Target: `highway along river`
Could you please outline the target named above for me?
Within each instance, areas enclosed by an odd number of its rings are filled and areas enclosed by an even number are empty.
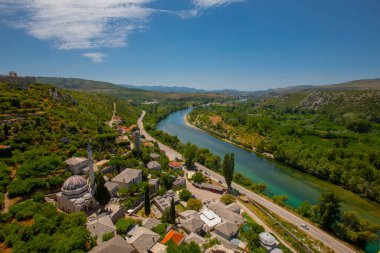
[[[271,160],[262,157],[232,144],[224,141],[212,136],[205,132],[187,125],[184,119],[185,115],[191,112],[192,108],[184,110],[178,111],[171,114],[159,123],[158,129],[163,131],[169,134],[177,136],[183,143],[190,142],[200,147],[209,149],[213,153],[223,158],[225,153],[235,153],[235,171],[239,172],[253,180],[256,183],[263,183],[267,185],[266,193],[270,196],[277,195],[288,195],[287,204],[296,208],[302,201],[307,200],[312,204],[316,203],[321,193],[328,190],[333,191],[339,195],[344,201],[342,205],[342,209],[356,211],[361,217],[380,224],[380,204],[363,199],[356,195],[337,186],[319,179],[313,176],[279,164]],[[377,252],[378,248],[374,245],[368,245],[366,252]]]

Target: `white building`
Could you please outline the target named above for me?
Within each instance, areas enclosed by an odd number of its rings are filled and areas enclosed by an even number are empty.
[[[222,222],[222,219],[215,213],[209,209],[205,207],[204,207],[200,210],[199,215],[201,220],[206,224],[209,229],[212,229],[217,225]]]

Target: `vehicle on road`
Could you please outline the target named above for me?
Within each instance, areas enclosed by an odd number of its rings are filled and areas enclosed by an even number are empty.
[[[305,224],[301,224],[300,226],[306,230],[309,230],[309,227]]]

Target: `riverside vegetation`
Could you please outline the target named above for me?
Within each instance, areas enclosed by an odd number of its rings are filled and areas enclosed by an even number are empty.
[[[311,137],[318,138],[314,135],[318,132],[321,139],[326,138],[326,140],[320,140],[322,143],[326,141],[332,141],[327,137],[330,134],[336,134],[333,136],[358,135],[363,134],[362,130],[354,129],[349,129],[353,126],[348,126],[348,122],[334,123],[326,124],[333,119],[332,116],[319,114],[316,111],[312,112],[293,111],[286,107],[284,112],[279,105],[274,106],[275,100],[270,101],[266,100],[259,105],[254,101],[249,101],[243,104],[239,103],[232,106],[217,106],[199,107],[195,109],[191,119],[198,126],[206,122],[213,125],[212,132],[222,137],[229,137],[223,131],[224,127],[228,130],[235,130],[240,129],[239,122],[243,122],[241,127],[245,126],[245,122],[242,118],[248,119],[251,115],[255,115],[256,123],[251,123],[261,127],[267,127],[266,131],[259,141],[265,142],[266,137],[270,140],[275,137],[269,138],[270,129],[275,129],[280,121],[285,125],[284,128],[294,128],[294,132],[306,124],[301,120],[303,115],[304,119],[309,122],[309,129],[314,126],[314,131],[307,131],[315,134]],[[353,244],[359,247],[364,248],[368,242],[372,242],[378,239],[377,233],[380,229],[379,226],[363,219],[360,219],[356,213],[348,211],[342,211],[340,205],[341,200],[332,193],[326,193],[320,197],[319,202],[314,206],[307,202],[302,203],[298,209],[292,209],[319,225],[324,229],[333,233],[344,240]],[[159,130],[150,130],[151,134],[158,140],[174,148],[184,155],[187,165],[189,159],[193,162],[198,162],[213,170],[221,172],[222,163],[220,157],[213,154],[207,149],[201,148],[189,143],[183,144],[176,136],[172,136]],[[234,181],[239,184],[260,194],[265,194],[266,185],[253,183],[250,179],[239,173],[234,173]],[[364,121],[366,126],[367,122],[376,124],[376,110],[371,111],[367,111],[371,117],[363,119],[363,115],[355,115],[353,120]],[[337,148],[338,144],[341,149],[336,151],[336,158],[341,152],[345,153],[344,146],[339,144],[348,137],[343,137],[340,139],[333,141],[333,147]],[[273,201],[290,209],[292,207],[286,206],[286,196],[273,196]],[[218,110],[222,112],[228,112],[225,117],[228,118],[228,122],[235,121],[233,127],[228,126],[223,120],[224,118],[217,114]],[[282,147],[290,147],[292,143],[284,143],[288,139],[293,136],[288,137],[282,132],[277,134],[283,137],[280,143],[285,145]],[[314,143],[318,155],[322,158],[325,154],[324,151],[325,146],[319,147]],[[276,112],[277,117],[276,122],[268,120],[273,118],[270,113],[268,117],[268,110],[272,110]],[[337,133],[330,133],[326,130],[335,125],[332,130],[340,129],[341,135]],[[355,158],[354,150],[350,149],[347,158]],[[374,164],[367,164],[369,169],[376,174],[377,167],[371,168]],[[240,112],[238,121],[235,117],[230,117],[237,111]],[[257,151],[264,152],[269,152],[265,147],[268,143],[264,142],[263,149]],[[373,161],[373,155],[367,157],[369,163]],[[235,142],[246,147],[251,147],[235,140]],[[317,129],[324,124],[324,131]],[[376,130],[378,126],[374,125],[372,131]],[[351,122],[351,124],[360,126],[362,123],[358,124]],[[211,128],[202,127],[209,132]],[[295,120],[298,113],[299,122]],[[376,156],[377,149],[372,150]],[[371,186],[376,190],[376,185]],[[346,108],[355,109],[352,106]],[[212,122],[216,118],[218,122]],[[357,156],[363,158],[363,154]],[[202,118],[207,118],[204,122]],[[300,146],[310,145],[310,143]],[[270,127],[269,128],[269,124],[274,124]],[[328,162],[332,159],[326,159]]]
[[[371,200],[380,202],[380,113],[378,109],[380,105],[380,91],[350,91],[346,92],[333,92],[299,93],[261,100],[249,100],[248,102],[225,106],[197,107],[190,115],[191,122],[200,128],[247,148],[272,157],[276,160],[289,166],[341,186]]]

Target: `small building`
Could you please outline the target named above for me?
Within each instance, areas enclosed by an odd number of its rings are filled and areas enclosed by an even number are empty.
[[[212,192],[222,194],[224,190],[225,189],[221,186],[207,183],[200,183],[199,186],[201,189],[208,190]]]
[[[98,246],[94,247],[89,253],[122,253],[120,252],[127,253],[137,253],[139,252],[128,243],[119,235],[116,235],[116,236]]]
[[[271,251],[279,245],[279,242],[270,234],[266,232],[263,232],[259,234],[260,245],[266,249],[267,249],[269,253]]]
[[[158,192],[159,188],[159,179],[156,179],[150,178],[148,181],[149,188],[150,194],[151,195],[157,192]]]
[[[154,218],[148,217],[149,218],[145,218],[142,222],[142,226],[146,227],[148,229],[152,229],[161,223],[160,222],[159,220]]]
[[[167,253],[167,246],[164,245],[160,243],[156,243],[150,250],[150,253]]]
[[[130,231],[127,235],[127,242],[131,244],[134,248],[136,248],[139,253],[143,253],[147,252],[159,241],[160,237],[160,235],[144,227],[136,227]]]
[[[228,240],[230,240],[234,238],[237,234],[239,230],[239,226],[236,224],[229,221],[223,221],[222,223],[218,224],[215,228],[215,233],[224,238]]]
[[[153,199],[153,202],[160,211],[162,213],[163,213],[165,209],[170,207],[173,198],[176,205],[179,201],[179,198],[177,194],[174,191],[170,190],[169,190],[162,196],[158,196]]]
[[[173,183],[172,187],[176,190],[186,187],[186,179],[183,177],[178,177]]]
[[[186,220],[193,217],[199,217],[199,215],[197,211],[193,210],[188,210],[184,211],[180,213],[178,213],[178,216],[180,220]]]
[[[113,197],[117,197],[118,189],[118,183],[110,181],[108,181],[104,184],[105,186],[108,190],[112,198]]]
[[[193,242],[200,246],[202,246],[205,242],[206,240],[202,237],[195,233],[190,233],[190,234],[186,236],[184,242],[187,243]]]
[[[152,142],[146,141],[142,143],[144,147],[149,147],[147,148],[152,147],[155,145],[152,143]]]
[[[182,162],[174,161],[170,161],[172,162],[168,162],[170,163],[168,164],[170,168],[174,170],[178,170],[183,168],[183,164]]]
[[[165,244],[170,241],[171,241],[178,246],[185,240],[185,235],[182,234],[172,229],[167,234],[160,243]]]
[[[204,207],[200,210],[199,214],[200,218],[207,226],[209,230],[213,229],[215,226],[222,222],[222,219],[215,213],[209,209],[205,207]]]
[[[147,163],[146,167],[150,170],[155,171],[159,171],[161,168],[160,162],[159,164],[157,161],[151,161]]]
[[[125,216],[125,207],[122,205],[117,204],[113,203],[109,203],[105,208],[106,212],[110,217],[113,223],[115,224],[117,221]]]
[[[191,233],[202,234],[203,234],[205,229],[204,230],[205,223],[201,220],[199,216],[194,216],[182,221],[181,224],[182,229],[189,234]]]
[[[226,206],[226,209],[229,211],[233,212],[237,214],[240,214],[241,210],[241,207],[236,203],[234,202]]]
[[[88,165],[88,159],[83,157],[74,157],[67,159],[65,162],[68,166],[72,174],[76,175],[83,174],[83,169],[85,169]]]
[[[119,174],[112,179],[111,181],[117,183],[118,185],[118,189],[128,188],[131,184],[137,184],[141,182],[142,180],[142,171],[140,170],[127,168]]]
[[[97,243],[100,244],[102,243],[102,238],[104,234],[112,233],[116,236],[116,228],[114,224],[109,215],[106,215],[94,220],[87,223],[86,226],[89,231],[90,231],[92,237],[97,237]]]
[[[156,160],[161,157],[159,156],[161,155],[159,155],[155,153],[151,153],[150,156],[151,159]]]
[[[220,202],[212,202],[206,206],[213,211],[218,215],[224,220],[227,220],[235,223],[240,226],[241,225],[245,222],[245,220],[241,215],[227,209],[227,206]],[[235,209],[231,207],[233,206],[230,207],[233,209]]]

